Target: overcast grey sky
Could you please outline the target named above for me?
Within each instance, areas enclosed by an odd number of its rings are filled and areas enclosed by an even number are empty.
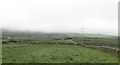
[[[0,23],[2,23],[2,27],[0,28],[5,28],[21,30],[41,31],[46,32],[70,32],[81,33],[81,28],[84,27],[85,29],[85,33],[89,33],[104,34],[117,35],[118,33],[118,1],[120,0],[1,0],[0,3]]]

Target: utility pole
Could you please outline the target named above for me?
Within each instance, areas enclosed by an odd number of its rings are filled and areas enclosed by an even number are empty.
[[[84,28],[80,28],[82,29],[82,44],[84,44]]]
[[[82,36],[84,36],[84,28],[80,28],[82,29]]]

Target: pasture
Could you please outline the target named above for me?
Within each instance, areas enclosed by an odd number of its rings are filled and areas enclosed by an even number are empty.
[[[49,44],[3,44],[3,52],[2,52],[3,54],[2,59],[3,63],[118,63],[118,56],[114,54],[109,53],[104,51],[93,49],[88,48],[76,45],[63,45],[51,44],[53,45]]]
[[[84,34],[84,36],[78,33],[49,33],[51,34],[45,33],[39,33],[21,32],[3,31],[2,42],[1,49],[2,47],[2,62],[5,63],[118,63],[118,54],[116,53],[120,52],[120,50],[118,47],[118,37],[116,36],[105,35],[95,34]]]
[[[0,64],[2,64],[2,40],[0,35]]]

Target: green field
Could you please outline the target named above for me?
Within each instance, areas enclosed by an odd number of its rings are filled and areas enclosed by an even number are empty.
[[[117,55],[113,54],[100,50],[93,49],[80,46],[76,45],[59,45],[55,44],[57,45],[51,44],[53,45],[47,44],[3,44],[3,52],[2,52],[3,54],[2,59],[3,63],[118,63],[118,59]]]
[[[2,64],[2,40],[0,35],[0,64]]]
[[[120,50],[118,47],[118,37],[116,36],[107,35],[95,34],[85,34],[83,35],[79,33],[49,33],[29,32],[11,31],[2,31],[3,33],[2,40],[2,44],[0,50],[2,47],[2,63],[118,63],[118,54],[116,53],[120,52]]]

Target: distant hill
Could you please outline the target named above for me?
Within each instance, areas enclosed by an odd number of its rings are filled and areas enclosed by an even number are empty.
[[[0,34],[2,34],[2,36],[33,36],[33,37],[39,37],[39,36],[53,36],[54,37],[54,36],[59,36],[60,37],[60,36],[67,36],[67,37],[81,37],[82,35],[81,33],[45,33],[45,32],[36,32],[36,31],[35,32],[31,32],[31,31],[17,31],[17,30],[10,30],[10,29],[1,29]],[[111,37],[111,36],[114,37],[114,36],[111,35],[102,35],[102,34],[84,34],[85,37]],[[115,37],[116,37],[116,36]]]

